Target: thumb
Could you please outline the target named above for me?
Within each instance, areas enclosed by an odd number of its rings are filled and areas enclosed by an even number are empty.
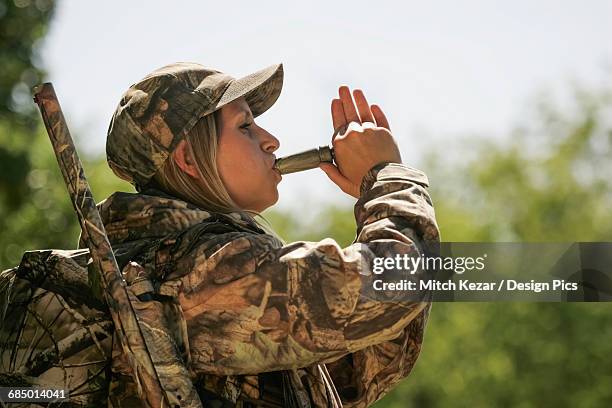
[[[350,180],[343,175],[336,166],[330,163],[320,163],[319,167],[326,173],[330,180],[340,187],[341,190],[348,194],[353,195],[354,187]]]

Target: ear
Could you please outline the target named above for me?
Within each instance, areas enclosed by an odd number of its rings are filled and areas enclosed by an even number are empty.
[[[196,167],[195,161],[191,152],[190,146],[189,146],[187,141],[183,139],[178,144],[172,154],[172,158],[181,170],[196,179],[199,179],[199,174]]]

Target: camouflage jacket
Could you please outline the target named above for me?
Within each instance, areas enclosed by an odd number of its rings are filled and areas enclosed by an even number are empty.
[[[168,329],[179,344],[195,381],[204,394],[218,396],[231,406],[287,406],[286,387],[292,387],[296,407],[329,406],[366,407],[379,399],[412,370],[420,350],[430,303],[382,302],[361,295],[363,281],[360,274],[364,261],[400,253],[418,254],[437,252],[439,236],[431,200],[426,190],[429,182],[422,172],[404,165],[382,164],[370,170],[361,184],[361,196],[354,208],[357,229],[356,240],[344,249],[329,237],[317,242],[298,241],[285,245],[259,228],[251,219],[239,213],[222,214],[210,213],[153,189],[136,194],[115,193],[99,205],[109,238],[121,267],[131,260],[142,266],[142,275],[125,278],[136,295],[145,282],[146,291],[178,298],[179,311],[176,318],[160,323],[158,329],[162,336]],[[19,346],[9,354],[3,352],[3,368],[10,365],[26,378],[63,375],[83,398],[84,403],[100,398],[105,388],[110,389],[109,403],[114,406],[138,406],[135,390],[117,347],[111,344],[112,324],[92,306],[64,299],[65,294],[47,299],[46,318],[30,319],[32,326],[21,330]],[[33,356],[57,347],[37,339],[36,321],[55,322],[68,318],[76,321],[62,323],[65,333],[53,335],[60,342],[74,334],[78,321],[88,327],[80,335],[91,340],[78,349],[78,358],[56,351],[60,367],[31,362]],[[88,367],[81,365],[85,360],[98,362]],[[42,309],[44,295],[36,300]],[[20,358],[27,369],[19,371]],[[54,304],[60,312],[49,313]],[[31,261],[29,271],[36,269]]]

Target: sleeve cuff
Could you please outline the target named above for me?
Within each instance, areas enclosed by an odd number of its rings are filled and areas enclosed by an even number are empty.
[[[376,181],[389,180],[408,180],[422,185],[425,187],[429,187],[429,182],[425,173],[419,170],[404,164],[388,162],[384,162],[376,165],[369,170],[363,178],[360,187],[360,194],[362,195],[371,188]]]

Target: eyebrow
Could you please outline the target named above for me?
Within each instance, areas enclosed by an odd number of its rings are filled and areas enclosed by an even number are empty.
[[[248,120],[246,119],[250,118],[254,119],[251,112],[250,112],[246,110],[241,110],[240,115],[242,116],[240,116],[242,120]]]

